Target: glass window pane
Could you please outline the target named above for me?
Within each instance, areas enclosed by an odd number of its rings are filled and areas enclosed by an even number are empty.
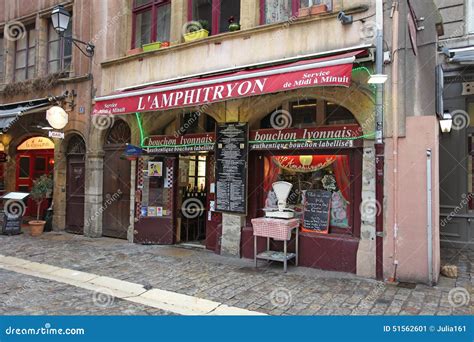
[[[34,29],[30,29],[28,32],[28,35],[29,45],[27,46],[31,47],[35,46],[36,40],[36,31]]]
[[[26,34],[21,37],[21,38],[16,41],[16,51],[26,49],[27,36]]]
[[[51,24],[50,26],[49,24],[48,29],[48,41],[58,40],[59,38],[59,37],[56,31]]]
[[[59,59],[60,55],[59,50],[59,41],[56,41],[49,43],[48,60],[52,60]]]
[[[208,29],[211,30],[212,28],[212,0],[193,0],[193,9],[192,16],[193,20],[197,21],[198,20],[204,20],[208,22]]]
[[[27,51],[18,51],[16,54],[15,68],[22,68],[26,66],[26,57]]]
[[[150,0],[134,0],[134,7],[138,7],[146,4],[150,2]]]
[[[207,176],[206,175],[206,162],[204,161],[200,161],[198,167],[198,176],[203,177]]]
[[[46,158],[42,156],[39,156],[35,158],[35,162],[34,167],[35,172],[41,171],[45,171],[46,169]]]
[[[27,78],[29,79],[34,78],[35,74],[34,76],[34,66],[30,67],[28,67],[27,74]]]
[[[229,19],[233,16],[235,24],[240,22],[240,1],[228,0],[221,0],[221,10],[220,25],[219,32],[225,32],[229,31],[228,26],[229,28]]]
[[[15,81],[22,81],[26,79],[26,69],[20,69],[15,71]]]
[[[54,73],[58,71],[59,71],[59,61],[57,60],[55,61],[50,61],[48,66],[48,70],[50,73]]]
[[[135,41],[135,46],[140,47],[143,45],[151,42],[151,27],[152,23],[151,16],[151,11],[146,11],[136,15],[136,19],[135,26],[136,24]]]
[[[33,66],[35,63],[35,50],[36,49],[32,48],[28,50],[28,66]]]
[[[291,7],[292,1],[290,0],[265,0],[265,23],[269,24],[272,23],[286,21],[291,17],[292,13],[292,5]]]
[[[28,157],[20,157],[20,163],[19,161],[20,166],[19,175],[20,178],[28,178],[30,174],[30,169],[29,171],[30,163],[30,158]]]
[[[66,57],[68,58],[64,58],[63,63],[63,69],[67,71],[68,70],[70,70],[71,62],[71,57]]]
[[[158,7],[157,24],[157,41],[169,41],[170,37],[170,31],[171,9],[171,5],[169,2],[168,4]]]

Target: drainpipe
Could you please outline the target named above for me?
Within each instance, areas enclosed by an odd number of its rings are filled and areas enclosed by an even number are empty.
[[[390,281],[395,282],[397,278],[398,254],[398,218],[398,137],[399,139],[398,93],[399,51],[398,53],[399,27],[399,2],[393,2],[392,7],[392,65],[392,78],[391,85],[392,99],[391,103],[392,107],[392,119],[393,141],[393,180],[392,184],[393,204],[393,272]]]
[[[375,161],[376,175],[375,194],[377,206],[375,223],[376,225],[376,278],[383,281],[383,194],[384,162],[383,122],[383,84],[377,84],[376,86],[375,141]],[[377,29],[376,36],[376,74],[383,74],[383,0],[376,0],[376,25]]]
[[[431,149],[426,149],[426,173],[427,181],[426,179],[427,191],[427,236],[428,242],[427,240],[428,256],[428,271],[429,285],[432,286],[433,284],[433,266],[432,262],[433,258],[432,251],[432,235],[433,237],[432,228],[432,170],[432,154]]]

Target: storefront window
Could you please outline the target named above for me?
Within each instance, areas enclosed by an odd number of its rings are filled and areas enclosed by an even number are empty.
[[[36,34],[34,27],[30,27],[26,29],[25,34],[21,36],[21,38],[16,41],[15,54],[15,81],[21,81],[33,78],[35,70],[35,56]]]
[[[276,198],[272,190],[272,184],[277,181],[286,181],[292,183],[293,187],[287,201],[290,208],[295,209],[297,217],[302,218],[304,206],[305,194],[306,190],[326,190],[332,192],[330,227],[347,229],[351,228],[351,206],[352,206],[349,155],[318,155],[302,154],[300,155],[280,155],[266,156],[264,162],[264,197],[265,203],[262,203],[262,208],[273,208],[277,206]]]
[[[234,22],[239,23],[240,19],[240,0],[189,0],[189,5],[192,10],[191,15],[188,19],[193,21],[204,20],[208,22],[208,27],[212,34],[216,34],[229,31],[229,20],[232,16],[234,18]]]
[[[136,48],[141,47],[142,45],[157,41],[161,42],[170,40],[171,10],[171,0],[137,0],[134,2],[133,17],[133,39],[132,46]]]
[[[53,73],[69,69],[71,63],[72,53],[72,41],[70,40],[60,38],[53,26],[49,24],[48,33],[48,72]],[[72,38],[72,25],[69,25],[67,30],[64,33],[64,37]]]
[[[168,175],[165,174],[164,165],[164,160],[159,158],[154,158],[145,163],[145,169],[143,173],[142,202],[141,208],[142,212],[142,216],[154,217],[159,216],[166,216],[171,217],[172,213],[171,207],[172,195],[172,188],[167,181]]]

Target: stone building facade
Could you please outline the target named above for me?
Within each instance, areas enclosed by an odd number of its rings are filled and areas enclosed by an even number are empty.
[[[374,137],[375,123],[375,88],[366,82],[375,71],[374,58],[376,1],[364,0],[345,1],[339,0],[310,2],[327,5],[324,12],[303,17],[299,9],[309,5],[309,1],[243,0],[226,8],[225,1],[140,1],[120,0],[102,2],[76,1],[67,4],[73,13],[73,33],[82,40],[92,40],[96,46],[92,67],[93,81],[83,80],[78,85],[76,101],[69,130],[80,132],[86,141],[83,234],[91,237],[114,236],[134,242],[175,243],[183,242],[188,231],[182,229],[186,218],[182,216],[183,192],[190,193],[187,184],[173,187],[171,207],[159,204],[153,211],[143,211],[143,198],[147,195],[143,181],[150,174],[142,172],[153,159],[177,179],[181,170],[189,171],[189,164],[193,159],[199,165],[200,157],[206,156],[207,170],[203,192],[207,192],[205,242],[207,248],[219,253],[251,258],[253,251],[251,218],[262,215],[266,193],[262,186],[266,180],[264,172],[269,166],[264,161],[273,156],[289,156],[276,150],[249,154],[249,213],[245,216],[211,210],[212,178],[212,153],[202,154],[158,153],[151,159],[123,160],[126,144],[144,147],[144,138],[164,139],[180,135],[212,133],[216,124],[239,122],[247,123],[251,134],[261,129],[270,129],[268,121],[276,111],[290,114],[293,124],[284,129],[318,129],[322,126],[357,125],[361,143],[350,149],[294,150],[301,163],[323,156],[348,158],[351,162],[347,175],[351,177],[350,194],[345,204],[350,222],[331,229],[327,235],[304,233],[302,239],[303,265],[355,273],[375,279],[378,267],[385,279],[427,282],[436,282],[439,268],[439,224],[433,219],[431,243],[427,239],[427,215],[418,208],[427,206],[425,154],[431,148],[434,164],[438,158],[438,122],[433,101],[437,46],[437,8],[430,0],[427,7],[411,0],[411,9],[406,1],[383,1],[384,50],[388,53],[383,73],[389,75],[384,87],[385,168],[383,201],[376,199],[376,185]],[[238,78],[245,72],[263,72],[270,68],[323,61],[356,51],[350,86],[308,87],[259,95],[160,110],[148,110],[125,114],[91,115],[92,109],[109,97],[142,91],[155,86],[175,86],[183,82],[228,76]],[[59,169],[55,160],[55,229],[66,229],[65,196],[66,169]],[[185,43],[183,35],[188,32],[190,23],[204,18],[208,20],[211,36]],[[410,43],[407,16],[409,12],[425,20],[415,39],[417,54]],[[88,61],[74,48],[73,59],[79,60],[76,75],[87,73]],[[166,41],[165,47],[152,51],[140,51],[141,45],[154,40]],[[226,15],[236,17],[240,24],[240,30],[228,33]],[[376,234],[375,215],[384,216],[383,232]],[[17,9],[4,12],[12,16],[0,20],[5,25],[9,20],[21,18]],[[192,131],[185,127],[196,110],[199,114]],[[398,83],[391,83],[394,60],[398,65]],[[433,218],[437,218],[438,194],[433,192]],[[304,108],[314,108],[314,118],[306,122]],[[65,139],[55,151],[59,161],[63,155]],[[155,218],[157,209],[163,216],[171,216],[167,222]],[[318,167],[321,176],[337,172]],[[398,11],[398,22],[389,15],[393,7]],[[432,182],[438,182],[438,170],[432,169]],[[392,105],[395,86],[398,94],[397,106]],[[353,20],[342,24],[340,12]],[[159,185],[160,193],[169,191],[170,185]],[[398,33],[398,42],[392,42],[394,28]],[[53,3],[40,9],[48,14]],[[376,240],[382,241],[383,254],[377,245]],[[84,114],[76,113],[84,102]],[[37,13],[36,22],[46,21]],[[196,172],[194,180],[204,177]],[[295,174],[280,172],[289,178]],[[330,118],[332,112],[340,116]]]

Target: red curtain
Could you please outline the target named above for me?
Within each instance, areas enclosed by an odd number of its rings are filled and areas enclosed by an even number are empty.
[[[334,163],[332,164],[337,184],[337,185],[346,201],[350,202],[350,177],[349,160],[348,156],[342,155],[344,156],[338,155]]]

